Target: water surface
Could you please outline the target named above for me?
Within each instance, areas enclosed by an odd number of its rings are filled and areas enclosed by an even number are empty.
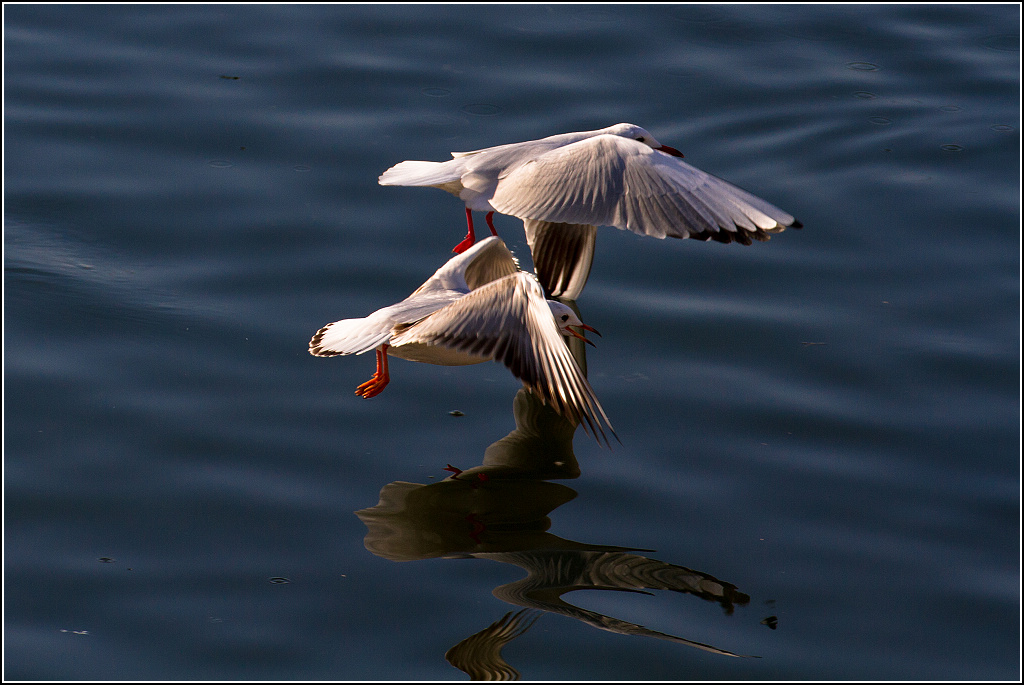
[[[508,637],[502,659],[526,679],[1019,679],[1020,212],[1019,8],[1014,5],[858,6],[18,5],[5,7],[5,677],[12,679],[467,679],[444,656],[473,635]],[[389,389],[368,402],[351,394],[373,371],[372,357],[312,358],[305,347],[319,326],[400,301],[446,261],[465,229],[461,203],[439,190],[377,186],[377,175],[395,163],[623,122],[639,123],[694,164],[777,204],[806,225],[751,246],[650,239],[603,227],[579,312],[604,335],[586,357],[590,380],[622,441],[609,450],[523,404],[518,382],[499,364],[449,368],[395,361]],[[529,605],[516,582],[578,571],[611,585],[625,559],[663,584],[648,595],[591,589],[576,575],[561,605]],[[497,216],[498,231],[529,269],[521,221]],[[654,635],[650,631],[757,658],[737,658]],[[528,478],[507,466],[564,465]],[[446,481],[445,465],[471,470],[468,481]]]

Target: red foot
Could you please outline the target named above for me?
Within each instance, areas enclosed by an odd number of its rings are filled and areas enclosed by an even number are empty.
[[[494,211],[486,213],[485,218],[486,222],[493,236],[498,236],[497,232],[493,224],[492,219]]]
[[[446,464],[448,465],[442,470],[451,472],[453,474],[450,478],[454,480],[458,478],[458,475],[464,471],[450,464]]]
[[[375,396],[381,393],[389,383],[389,378],[387,352],[388,344],[383,344],[376,350],[377,358],[377,369],[374,375],[371,379],[357,387],[355,394],[367,399]]]
[[[473,223],[471,210],[467,206],[466,213],[468,228],[467,236],[457,245],[453,248],[453,252],[457,254],[461,254],[475,243],[475,233]]]
[[[475,243],[475,239],[473,235],[469,234],[458,244],[453,248],[452,252],[457,254],[461,254],[465,251]]]

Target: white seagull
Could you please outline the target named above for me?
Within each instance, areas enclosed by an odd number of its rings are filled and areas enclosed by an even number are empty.
[[[600,442],[608,443],[603,427],[615,434],[594,392],[561,337],[571,335],[593,344],[571,326],[597,332],[583,323],[569,306],[546,298],[535,276],[522,271],[500,238],[488,237],[451,259],[406,299],[361,318],[340,320],[324,326],[310,339],[309,352],[316,356],[350,355],[376,350],[377,370],[372,378],[357,388],[355,393],[367,399],[381,393],[389,381],[388,356],[446,366],[467,365],[492,360],[504,363],[526,388],[571,421],[580,424]]]
[[[465,202],[469,234],[453,251],[460,252],[475,242],[471,211],[484,211],[492,234],[497,235],[490,217],[495,211],[527,220],[587,226],[609,225],[657,238],[674,237],[751,244],[751,239],[763,241],[786,228],[802,228],[793,216],[740,188],[683,162],[681,152],[657,141],[647,130],[635,125],[624,123],[597,130],[556,135],[533,141],[514,143],[468,152],[452,152],[453,159],[445,162],[405,161],[390,168],[378,178],[381,185],[438,187],[461,198]]]

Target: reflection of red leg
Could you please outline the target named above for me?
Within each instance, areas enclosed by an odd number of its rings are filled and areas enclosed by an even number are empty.
[[[377,360],[377,369],[374,375],[371,379],[357,387],[355,394],[359,395],[364,398],[371,398],[381,393],[389,382],[387,344],[383,344],[376,350]]]
[[[463,252],[475,243],[475,234],[472,217],[471,209],[467,206],[466,213],[468,228],[467,236],[457,245],[453,248],[453,252],[459,254]]]
[[[469,534],[471,538],[477,544],[481,544],[480,535],[487,530],[486,525],[482,522],[479,519],[475,513],[471,513],[464,519],[472,525],[472,529]]]
[[[492,221],[492,217],[494,213],[493,211],[486,213],[485,219],[488,226],[493,236],[497,236],[498,235]]]

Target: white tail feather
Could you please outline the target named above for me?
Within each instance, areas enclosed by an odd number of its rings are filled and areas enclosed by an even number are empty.
[[[316,356],[331,356],[355,354],[360,354],[374,349],[383,343],[388,341],[391,335],[390,326],[382,331],[379,322],[374,322],[364,319],[347,319],[334,322],[323,327],[312,338],[309,345],[309,352]]]
[[[446,184],[460,179],[462,164],[454,165],[449,162],[442,163],[429,161],[421,161],[409,160],[400,163],[385,171],[379,178],[379,185],[412,186],[432,186]]]

